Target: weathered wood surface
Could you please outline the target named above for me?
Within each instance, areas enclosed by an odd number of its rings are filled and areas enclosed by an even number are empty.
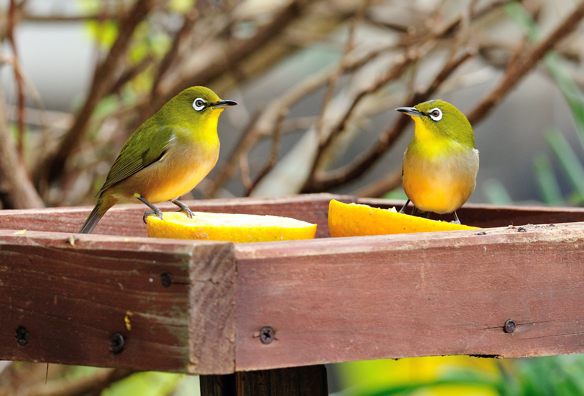
[[[90,235],[53,234],[33,232],[22,233],[4,230],[0,232],[0,312],[0,359],[40,361],[138,369],[206,373],[228,373],[234,370],[234,331],[233,298],[235,269],[231,244],[217,243],[200,243]]]
[[[430,355],[463,354],[509,357],[580,353],[584,351],[584,223],[575,223],[555,226],[533,226],[476,231],[327,239],[291,242],[284,247],[276,243],[238,246],[236,250],[237,265],[236,316],[237,339],[236,350],[236,370],[252,370],[366,359]],[[258,340],[259,329],[265,326],[273,328],[274,334],[272,343],[263,344]],[[516,321],[514,333],[504,333],[503,328],[507,320]]]
[[[457,211],[458,215],[464,224],[473,225],[481,227],[501,227],[511,225],[540,224],[575,222],[580,222],[584,221],[584,208],[568,207],[521,206],[515,205],[504,206],[483,204],[468,204]],[[379,199],[364,199],[357,199],[356,202],[384,208],[393,207],[401,208],[404,202]],[[452,220],[452,215],[445,215],[443,216],[432,214],[432,218],[439,219],[443,219],[448,221]],[[409,215],[411,209],[411,205],[407,212]]]
[[[211,200],[199,200],[187,201],[192,210],[199,211],[258,214],[265,214],[291,217],[317,224],[317,237],[328,237],[328,204],[332,198],[348,202],[358,202],[380,207],[403,206],[403,201],[372,199],[358,199],[348,196],[325,194],[315,194],[287,198],[265,199],[250,199],[242,198]],[[464,223],[484,227],[494,227],[523,224],[556,223],[584,221],[584,208],[556,208],[540,207],[477,205],[468,204],[457,212]],[[76,208],[55,208],[24,210],[0,210],[0,229],[6,229],[77,233],[91,209],[90,207],[78,207]],[[141,204],[135,205],[118,205],[110,209],[96,228],[95,233],[109,235],[138,236],[146,236],[146,228],[142,221],[142,216],[146,208]],[[162,210],[176,210],[176,206],[167,203],[159,205]]]
[[[327,216],[328,212],[328,203],[333,196],[329,194],[315,194],[307,197],[303,196],[273,199],[245,199],[239,198],[233,199],[199,200],[187,201],[191,209],[195,211],[256,214],[264,214],[293,217],[306,221],[318,224],[317,237],[328,236]],[[75,208],[55,208],[20,210],[0,210],[0,229],[24,229],[37,231],[66,232],[74,233],[78,232],[85,219],[91,211],[91,207],[77,207]],[[94,232],[98,234],[132,236],[146,236],[146,227],[142,221],[143,212],[148,209],[142,204],[117,205],[108,211],[96,228]],[[165,203],[158,206],[163,210],[172,211],[177,210],[175,205]],[[339,196],[338,198],[348,201],[352,198]]]
[[[242,372],[229,375],[213,376],[200,376],[200,382],[201,396],[268,396],[275,395],[298,396],[328,396],[328,390],[326,369],[324,365],[309,366],[248,372]]]
[[[211,374],[310,365],[351,360],[442,354],[470,354],[514,357],[584,352],[584,222],[467,231],[354,238],[320,238],[316,240],[240,245],[98,235],[74,234],[90,209],[71,208],[25,211],[0,211],[0,359],[27,360]],[[192,201],[193,209],[228,212],[280,214],[318,223],[320,236],[327,236],[326,217],[330,195],[271,200]],[[584,220],[584,209],[507,208],[470,205],[459,213],[468,224],[517,224]],[[145,232],[141,223],[142,205],[114,209],[100,231],[140,235]],[[517,323],[513,334],[502,331],[506,319]],[[379,206],[391,205],[391,201],[361,200]],[[120,337],[124,337],[124,346],[118,354]],[[37,232],[33,229],[69,232]]]

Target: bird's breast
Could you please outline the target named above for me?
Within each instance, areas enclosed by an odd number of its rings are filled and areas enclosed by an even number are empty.
[[[479,158],[477,149],[467,148],[454,151],[449,151],[440,155],[427,155],[422,151],[409,147],[404,156],[403,171],[403,186],[407,196],[411,199],[417,208],[423,211],[429,211],[437,213],[449,213],[454,211],[464,204],[474,190],[479,164]]]
[[[131,185],[129,190],[142,195],[151,202],[160,202],[175,199],[189,192],[196,187],[213,168],[218,160],[219,152],[219,141],[214,144],[175,144],[170,146],[168,150],[160,160],[132,176],[126,183]]]

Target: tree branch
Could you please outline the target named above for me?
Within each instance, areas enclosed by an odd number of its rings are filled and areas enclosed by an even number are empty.
[[[484,119],[497,104],[527,75],[550,50],[559,44],[561,40],[574,31],[584,16],[584,1],[581,1],[572,12],[568,13],[567,17],[558,23],[553,31],[536,46],[522,56],[516,57],[516,61],[509,64],[505,74],[494,89],[486,96],[478,104],[470,113],[468,117],[470,122],[474,124]],[[522,54],[524,49],[520,47]]]
[[[22,209],[43,207],[44,205],[42,200],[33,186],[23,162],[19,160],[13,140],[7,127],[5,116],[5,111],[4,100],[0,96],[0,187],[3,191],[5,203],[8,207]]]
[[[317,174],[312,183],[307,185],[303,188],[302,192],[307,192],[324,191],[338,185],[346,183],[362,176],[394,143],[401,135],[408,121],[406,117],[398,117],[392,127],[387,130],[380,136],[376,145],[356,159],[355,161],[338,169],[321,174]],[[408,105],[414,105],[426,99],[435,92],[442,83],[464,62],[474,55],[474,51],[466,50],[460,55],[447,62],[429,85],[424,91],[416,93],[407,101]]]
[[[107,92],[115,78],[116,73],[125,59],[125,55],[136,27],[144,20],[154,6],[155,0],[136,0],[134,5],[120,21],[119,25],[120,29],[117,37],[114,43],[103,62],[97,66],[88,94],[72,125],[52,157],[49,157],[43,167],[47,172],[46,176],[49,183],[55,182],[61,178],[66,166],[68,159],[78,146],[87,131],[93,110]]]

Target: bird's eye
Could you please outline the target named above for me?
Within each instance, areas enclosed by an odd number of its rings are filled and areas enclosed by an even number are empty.
[[[193,102],[192,107],[197,111],[201,111],[205,109],[206,105],[207,102],[204,99],[200,98],[196,98]]]
[[[441,110],[438,108],[433,108],[428,114],[433,121],[439,121],[441,120],[443,115]]]

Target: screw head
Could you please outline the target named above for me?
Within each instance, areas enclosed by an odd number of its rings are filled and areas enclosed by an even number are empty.
[[[167,288],[171,286],[172,284],[172,276],[171,274],[167,272],[164,272],[160,274],[160,278],[161,284],[164,288]]]
[[[21,346],[25,346],[28,342],[29,333],[27,329],[23,326],[18,326],[16,329],[16,337],[17,343]]]
[[[274,341],[275,337],[275,331],[272,327],[268,326],[265,326],[260,329],[259,336],[259,338],[261,343],[266,345],[271,343]]]
[[[510,319],[504,323],[503,330],[506,333],[512,333],[515,331],[516,327],[517,326],[515,321]]]
[[[124,337],[121,333],[118,332],[114,333],[110,336],[110,345],[109,350],[115,355],[120,353],[123,351],[125,344],[125,339]]]

